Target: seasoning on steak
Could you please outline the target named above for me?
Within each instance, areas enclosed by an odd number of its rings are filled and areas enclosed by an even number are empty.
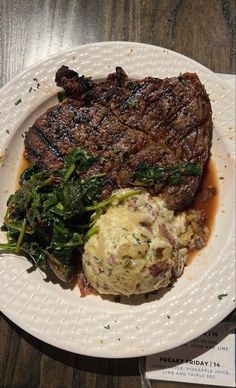
[[[25,142],[25,152],[28,159],[33,162],[48,170],[55,170],[63,167],[64,158],[76,147],[86,148],[94,158],[94,162],[87,174],[91,175],[101,171],[106,173],[110,182],[103,192],[103,197],[108,196],[114,188],[130,186],[133,174],[140,165],[151,166],[176,166],[183,162],[193,163],[203,168],[209,156],[212,134],[212,119],[210,102],[207,94],[197,75],[188,72],[178,77],[162,79],[148,77],[142,80],[129,80],[122,68],[118,67],[115,73],[109,75],[105,81],[96,82],[79,75],[74,71],[63,65],[56,74],[57,85],[64,88],[68,97],[64,102],[51,108],[37,119],[26,135]],[[161,193],[166,200],[168,207],[175,210],[183,209],[190,204],[200,183],[201,176],[184,176],[179,185],[160,183],[147,187],[151,194]]]

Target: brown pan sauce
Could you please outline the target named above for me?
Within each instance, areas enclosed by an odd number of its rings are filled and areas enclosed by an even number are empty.
[[[213,229],[218,206],[219,198],[219,188],[217,176],[217,172],[216,167],[212,159],[210,159],[205,169],[199,189],[199,190],[207,189],[210,185],[216,189],[216,194],[209,199],[205,201],[200,200],[197,195],[190,207],[196,210],[204,210],[206,215],[206,225],[210,232],[209,237],[210,239],[212,229]],[[200,251],[196,250],[188,253],[187,264],[190,264],[194,257],[194,256]]]
[[[210,159],[203,175],[202,180],[199,190],[209,188],[207,187],[212,186],[216,188],[216,193],[213,197],[206,201],[200,201],[196,196],[196,198],[191,206],[191,208],[193,208],[197,210],[204,210],[206,214],[206,223],[207,227],[211,230],[214,225],[215,216],[217,211],[219,196],[219,190],[217,176],[217,172],[216,167],[212,159]]]

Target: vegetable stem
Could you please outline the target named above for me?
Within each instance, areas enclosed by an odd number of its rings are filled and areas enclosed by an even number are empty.
[[[133,196],[138,194],[142,191],[138,190],[133,190],[121,195],[113,195],[107,199],[95,204],[94,205],[85,207],[85,210],[88,211],[99,209],[105,207],[110,204],[114,202],[114,201],[118,201],[118,204],[131,196]]]
[[[73,173],[76,167],[76,166],[77,165],[73,164],[71,165],[70,165],[68,169],[66,171],[64,177],[65,180],[68,180]]]
[[[97,234],[99,231],[99,226],[93,226],[93,227],[89,229],[85,236],[85,240],[87,240],[95,234]]]
[[[24,218],[21,229],[19,237],[17,243],[16,248],[16,252],[19,252],[21,246],[24,238],[26,227],[26,218]]]
[[[15,250],[16,248],[16,244],[10,243],[0,243],[0,249],[3,250]]]
[[[15,223],[11,222],[6,219],[4,219],[4,223],[6,226],[19,232],[21,232],[22,228],[22,225],[18,225]],[[25,228],[25,233],[28,234],[32,235],[34,232],[35,231]]]

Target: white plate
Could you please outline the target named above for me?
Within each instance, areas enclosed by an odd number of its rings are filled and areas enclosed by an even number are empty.
[[[0,107],[1,116],[0,133],[0,153],[5,156],[3,165],[0,170],[0,223],[3,221],[7,196],[15,190],[17,173],[23,149],[23,134],[41,112],[56,102],[57,89],[54,80],[56,70],[63,64],[67,65],[83,74],[97,78],[104,78],[120,64],[131,78],[141,78],[147,76],[163,77],[177,75],[186,71],[197,72],[211,98],[214,118],[214,136],[212,153],[219,175],[225,177],[220,182],[220,204],[214,229],[208,245],[185,270],[184,274],[170,291],[160,293],[159,297],[147,299],[126,299],[122,304],[96,296],[80,298],[78,289],[63,289],[57,284],[43,282],[40,271],[26,272],[30,265],[25,259],[9,254],[0,256],[0,305],[2,312],[18,325],[31,334],[48,343],[63,349],[82,354],[103,357],[129,357],[140,356],[162,351],[178,346],[200,335],[215,325],[234,309],[234,304],[234,160],[234,95],[231,89],[209,70],[190,59],[165,49],[148,45],[128,42],[106,42],[81,46],[46,59],[25,71],[2,88]],[[218,295],[224,293],[229,294],[221,300],[218,299]],[[35,76],[40,81],[40,88],[36,88]],[[14,104],[20,97],[22,101],[19,105]],[[28,91],[31,86],[36,90]]]

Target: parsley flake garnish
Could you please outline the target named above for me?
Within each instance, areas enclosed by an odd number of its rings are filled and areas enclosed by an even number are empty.
[[[229,295],[226,293],[224,294],[222,294],[218,295],[218,299],[221,300],[225,297]]]
[[[136,100],[129,100],[127,103],[128,108],[137,108],[138,101]]]
[[[110,325],[109,324],[106,326],[104,326],[105,329],[110,330]]]
[[[170,317],[171,316],[167,315],[167,318],[170,319]]]
[[[15,103],[16,106],[22,102],[22,99],[18,99]]]
[[[32,86],[31,86],[28,91],[30,94],[33,88],[32,87]]]

